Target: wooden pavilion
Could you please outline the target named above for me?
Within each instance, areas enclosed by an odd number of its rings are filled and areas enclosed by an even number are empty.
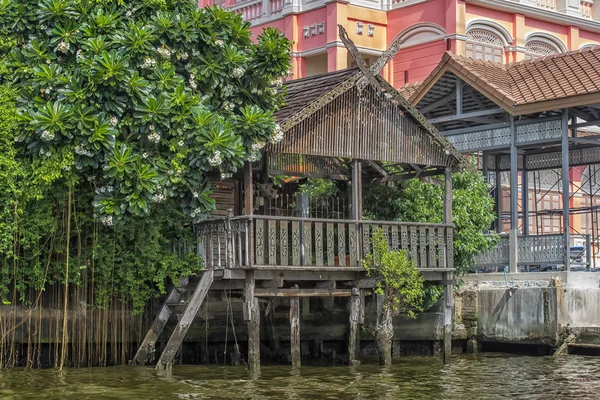
[[[452,323],[453,244],[451,171],[460,165],[462,156],[422,115],[382,78],[376,76],[379,87],[371,84],[361,85],[366,74],[358,69],[349,69],[287,82],[286,105],[275,114],[285,134],[282,142],[265,146],[261,162],[246,163],[243,175],[231,179],[225,187],[238,201],[227,201],[227,196],[221,194],[218,209],[237,207],[225,216],[198,223],[198,251],[206,259],[206,269],[200,280],[186,280],[171,292],[134,360],[143,364],[149,346],[157,340],[173,310],[173,305],[187,298],[176,329],[161,354],[159,365],[170,365],[207,292],[225,287],[243,294],[244,316],[248,326],[248,363],[251,369],[258,367],[260,358],[260,308],[258,298],[290,297],[291,344],[293,364],[300,365],[299,298],[313,296],[346,296],[351,298],[349,353],[350,363],[357,358],[358,327],[362,323],[365,289],[373,288],[375,281],[367,278],[360,261],[370,250],[372,233],[381,228],[392,249],[405,249],[430,283],[445,284],[443,327],[446,357],[450,354]],[[367,221],[362,219],[362,185],[365,180],[382,182],[422,177],[444,174],[446,188],[444,224],[430,224],[390,221]],[[349,182],[350,204],[347,215],[313,217],[302,210],[302,201],[297,201],[300,212],[292,216],[268,211],[267,200],[279,197],[269,180],[274,175],[336,179]]]
[[[530,265],[560,264],[569,270],[574,231],[571,221],[573,196],[584,193],[569,178],[574,166],[580,168],[600,163],[600,136],[597,128],[600,124],[600,46],[591,48],[504,65],[446,53],[439,65],[422,84],[406,86],[400,90],[460,152],[481,154],[483,172],[495,187],[498,232],[502,231],[504,208],[509,216],[510,234],[502,237],[497,248],[479,257],[478,266],[508,266],[513,274]],[[530,206],[536,207],[539,201],[531,198],[529,177],[553,169],[557,176],[549,185],[560,193],[561,210],[551,210],[561,216],[561,234],[533,234],[529,229],[531,218],[538,216]],[[509,172],[510,203],[508,207],[502,204],[503,185],[500,177],[503,172]],[[586,192],[592,199],[597,192],[592,187],[595,170],[589,173]],[[591,251],[589,236],[586,247],[588,270]],[[576,212],[595,212],[593,207]],[[594,247],[597,248],[598,238],[594,237]]]

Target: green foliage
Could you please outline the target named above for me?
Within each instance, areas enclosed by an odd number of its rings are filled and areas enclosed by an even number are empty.
[[[489,187],[482,174],[474,166],[454,173],[452,178],[453,184],[453,200],[454,248],[455,267],[460,275],[472,268],[475,256],[493,247],[497,241],[497,237],[488,235],[489,229],[495,218],[494,207],[494,201],[489,194]],[[415,178],[406,182],[403,186],[381,187],[372,187],[364,191],[366,197],[364,201],[365,209],[365,214],[374,219],[380,219],[435,223],[441,223],[443,219],[444,191],[443,185],[425,183]]]
[[[392,312],[405,312],[412,318],[416,318],[415,311],[423,311],[424,280],[414,262],[410,261],[405,250],[391,251],[380,228],[372,237],[373,253],[367,255],[363,261],[363,265],[369,276],[381,277],[375,288],[375,293],[387,297],[387,302],[392,308]]]
[[[239,15],[216,7],[197,10],[196,3],[186,0],[32,0],[22,1],[0,0],[0,186],[0,302],[32,302],[31,291],[42,292],[52,286],[69,282],[70,287],[91,287],[81,302],[103,308],[116,300],[131,303],[136,313],[142,311],[148,299],[166,290],[166,282],[202,270],[202,262],[193,253],[193,222],[207,215],[214,207],[207,174],[216,172],[226,175],[233,173],[247,160],[257,160],[265,143],[282,140],[282,133],[272,117],[282,102],[283,92],[278,90],[289,69],[289,41],[277,30],[267,29],[253,43],[248,26]],[[67,229],[67,194],[72,192],[71,229]],[[69,277],[64,275],[67,251],[70,259]]]
[[[0,0],[0,31],[13,45],[0,47],[10,51],[10,83],[20,90],[19,111],[20,141],[27,156],[43,165],[63,164],[70,154],[73,162],[47,179],[51,182],[63,179],[73,182],[92,179],[99,190],[94,203],[98,213],[108,216],[147,215],[156,204],[170,198],[177,199],[187,215],[197,217],[206,215],[214,206],[206,194],[210,189],[204,173],[215,169],[226,175],[234,172],[247,160],[260,158],[260,150],[267,142],[281,140],[281,133],[271,114],[282,103],[282,92],[275,90],[289,70],[289,41],[278,31],[268,27],[254,44],[250,37],[249,24],[238,15],[216,7],[200,9],[190,0],[169,0],[134,2],[102,0],[46,0],[19,2]]]

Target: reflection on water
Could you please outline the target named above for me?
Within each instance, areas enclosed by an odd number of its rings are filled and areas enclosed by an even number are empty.
[[[149,367],[121,367],[67,370],[63,375],[53,370],[32,370],[16,369],[0,371],[0,399],[267,399],[290,399],[309,400],[332,399],[443,399],[600,399],[600,358],[567,355],[561,358],[516,356],[488,353],[488,354],[455,356],[450,365],[443,365],[438,357],[416,357],[396,359],[393,367],[385,368],[370,363],[355,367],[303,367],[300,371],[284,366],[263,366],[259,374],[252,374],[242,367],[194,366],[176,366],[171,373],[159,373]]]

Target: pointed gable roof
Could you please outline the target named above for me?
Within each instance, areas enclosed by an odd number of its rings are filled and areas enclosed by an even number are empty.
[[[275,153],[288,153],[343,158],[349,158],[439,167],[456,166],[462,162],[463,157],[432,124],[394,88],[381,77],[377,77],[384,93],[379,93],[369,84],[360,94],[357,85],[363,74],[357,69],[348,69],[286,82],[286,104],[274,114],[286,135],[281,143],[268,145],[264,150]]]
[[[508,64],[502,64],[468,58],[446,52],[438,65],[425,81],[416,90],[410,97],[411,104],[417,104],[445,73],[452,73],[476,89],[512,115],[517,115],[588,104],[600,101],[600,46]]]

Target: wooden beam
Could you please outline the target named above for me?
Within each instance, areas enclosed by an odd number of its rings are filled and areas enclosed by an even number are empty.
[[[502,108],[499,107],[491,109],[452,115],[430,119],[431,124],[436,124],[444,122],[460,121],[461,120],[471,119],[484,116],[493,115],[506,112]]]
[[[423,114],[425,114],[439,107],[439,106],[447,104],[450,101],[455,98],[456,94],[456,90],[453,90],[451,93],[435,101],[429,105],[419,109],[419,111]]]
[[[360,290],[357,288],[353,288],[350,303],[350,316],[349,320],[350,326],[348,344],[348,351],[349,365],[354,365],[359,364],[358,357],[358,352],[360,344],[359,331],[361,299],[360,296]]]
[[[600,138],[595,138],[583,137],[573,137],[568,139],[570,143],[583,144],[588,144],[593,145],[600,146]]]
[[[257,297],[350,297],[353,292],[349,289],[256,289],[254,295]]]

